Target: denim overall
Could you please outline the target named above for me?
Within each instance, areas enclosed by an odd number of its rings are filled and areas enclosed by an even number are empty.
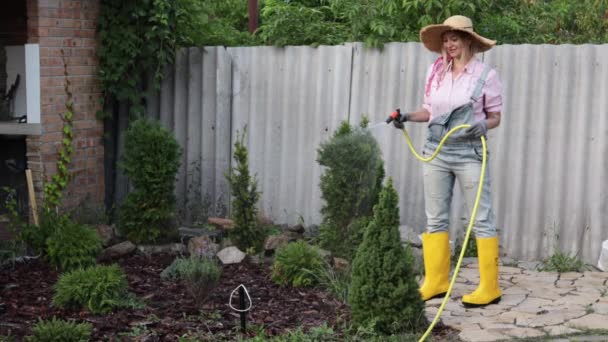
[[[481,169],[482,157],[482,145],[480,139],[473,139],[465,135],[466,127],[450,135],[437,156],[433,161],[424,164],[424,181],[425,203],[427,222],[427,229],[429,233],[448,231],[450,211],[454,184],[457,179],[463,193],[467,208],[466,212],[470,215],[475,201]],[[429,156],[434,152],[442,138],[454,127],[464,124],[471,124],[475,123],[473,104],[481,98],[482,90],[491,67],[486,66],[478,80],[469,102],[431,120],[428,127],[427,139],[423,152],[424,156]],[[486,171],[483,188],[478,209],[473,228],[476,238],[482,238],[497,236],[494,216],[491,203],[489,168],[486,164]],[[468,218],[464,224],[468,223]]]

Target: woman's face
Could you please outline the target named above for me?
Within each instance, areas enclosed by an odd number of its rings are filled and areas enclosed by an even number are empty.
[[[471,41],[466,39],[457,33],[452,31],[447,31],[449,32],[444,33],[442,37],[443,41],[443,47],[450,57],[457,59],[461,58],[462,55],[465,50],[470,48]]]

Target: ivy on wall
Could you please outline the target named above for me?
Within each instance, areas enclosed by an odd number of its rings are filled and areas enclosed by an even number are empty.
[[[67,66],[65,59],[64,51],[61,49],[61,54],[64,61],[64,75],[65,79],[64,86],[64,90],[66,94],[66,109],[61,116],[63,121],[61,145],[58,150],[57,170],[49,182],[45,183],[44,190],[44,199],[45,197],[44,207],[49,208],[59,208],[63,195],[63,191],[67,186],[70,179],[69,166],[73,150],[72,142],[74,137],[74,125],[73,121],[74,111],[74,104],[72,98],[72,93],[70,89],[70,82],[68,78]]]
[[[152,73],[155,87],[159,87],[165,66],[170,64],[174,61],[176,49],[181,46],[189,46],[196,43],[206,21],[202,6],[202,1],[194,0],[146,0],[142,1],[102,0],[98,26],[100,45],[98,53],[100,59],[99,76],[104,94],[103,102],[110,98],[122,101],[129,101],[131,114],[143,114],[141,79],[146,74]]]

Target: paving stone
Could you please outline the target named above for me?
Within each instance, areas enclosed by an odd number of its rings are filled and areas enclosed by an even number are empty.
[[[556,287],[559,288],[565,288],[569,289],[573,288],[574,284],[574,280],[558,280],[555,284]]]
[[[518,305],[525,301],[527,299],[527,295],[521,294],[507,294],[503,293],[500,303],[501,305],[514,306]]]
[[[528,328],[516,328],[511,330],[506,331],[502,332],[506,335],[517,338],[530,338],[544,336],[546,335],[544,331],[538,329]]]
[[[473,292],[477,287],[477,284],[473,284],[469,285],[459,284],[458,286],[454,288],[452,294],[451,293],[451,298],[456,299],[460,301],[462,296],[469,293]]]
[[[588,278],[593,278],[600,279],[604,280],[608,285],[608,272],[595,272],[587,271],[583,273],[583,277]]]
[[[608,326],[608,316],[603,315],[594,313],[595,314],[590,314],[570,321],[566,323],[567,326],[573,328],[578,329],[576,328],[583,329],[606,329]]]
[[[559,299],[570,292],[569,289],[563,288],[560,289],[556,288],[544,288],[540,290],[533,291],[529,296],[532,297],[554,301]]]
[[[494,317],[499,315],[505,312],[505,310],[503,309],[494,309],[492,305],[492,308],[485,308],[481,313],[482,316],[487,317]]]
[[[608,315],[608,303],[594,303],[591,308],[594,312],[595,313],[601,314],[604,315]]]
[[[583,306],[595,303],[596,302],[598,298],[596,297],[578,294],[571,293],[566,296],[559,298],[555,300],[555,304],[560,305],[564,304],[573,305],[583,305]]]
[[[512,295],[518,295],[522,294],[526,295],[530,293],[531,293],[531,291],[527,289],[522,288],[515,286],[511,286],[511,287],[503,289],[502,292],[504,296],[505,294]]]
[[[554,326],[548,326],[543,328],[543,329],[548,335],[553,336],[563,335],[570,334],[574,334],[580,332],[580,330],[570,328],[564,325],[556,325]]]
[[[550,311],[546,313],[537,315],[536,317],[530,319],[527,325],[530,327],[542,327],[560,324],[562,324],[567,321],[584,316],[586,311],[569,311]]]
[[[499,269],[499,273],[502,274],[506,274],[510,275],[517,274],[522,274],[523,270],[517,267],[500,266]]]
[[[568,342],[605,342],[608,340],[608,336],[604,335],[577,335],[579,336],[574,336],[570,338]]]
[[[601,287],[606,285],[606,279],[593,277],[582,277],[576,280],[575,281],[575,285],[578,286],[599,287]]]
[[[559,277],[560,280],[574,280],[579,278],[583,276],[583,274],[576,272],[567,272],[565,273],[561,273]]]
[[[519,326],[527,326],[529,321],[537,315],[526,312],[511,311],[507,311],[494,318],[498,322],[504,323],[515,324]]]
[[[459,335],[459,338],[464,341],[473,342],[487,342],[498,341],[503,340],[508,338],[508,336],[498,333],[494,332],[490,332],[482,329],[474,330],[476,329],[463,329]]]
[[[535,283],[539,283],[554,284],[558,279],[558,273],[550,272],[523,271],[522,275],[514,275],[514,278],[518,277],[524,281]]]
[[[479,323],[479,325],[482,329],[493,330],[491,331],[499,332],[501,332],[497,330],[508,330],[515,329],[518,327],[513,324],[502,323],[488,322],[483,322]]]
[[[520,312],[536,313],[543,310],[543,308],[550,305],[554,302],[550,300],[538,298],[533,297],[535,293],[533,293],[520,304],[513,309]]]
[[[537,261],[530,261],[528,262],[524,261],[518,263],[518,267],[523,269],[526,270],[536,270],[541,263]]]

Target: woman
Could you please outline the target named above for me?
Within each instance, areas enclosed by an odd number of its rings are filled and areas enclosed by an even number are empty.
[[[427,49],[442,55],[429,68],[427,73],[423,109],[403,115],[401,120],[393,122],[397,128],[403,128],[403,122],[429,122],[427,140],[423,153],[429,156],[437,147],[439,142],[450,129],[461,124],[470,124],[471,128],[459,130],[449,137],[438,156],[432,161],[424,164],[424,188],[428,231],[422,235],[425,272],[425,278],[420,290],[423,300],[444,296],[449,286],[450,252],[448,231],[450,207],[454,185],[457,180],[463,192],[469,212],[474,204],[481,170],[482,148],[480,137],[486,135],[487,130],[497,127],[500,123],[502,106],[502,86],[496,71],[485,65],[475,57],[475,53],[489,50],[496,43],[475,33],[470,19],[463,16],[451,16],[441,25],[431,25],[423,28],[420,33],[421,40]],[[496,227],[491,203],[489,170],[487,171],[479,206],[473,227],[477,244],[480,278],[479,287],[472,293],[463,296],[462,301],[465,306],[483,306],[499,302],[501,297],[498,279],[498,266],[499,246]]]

